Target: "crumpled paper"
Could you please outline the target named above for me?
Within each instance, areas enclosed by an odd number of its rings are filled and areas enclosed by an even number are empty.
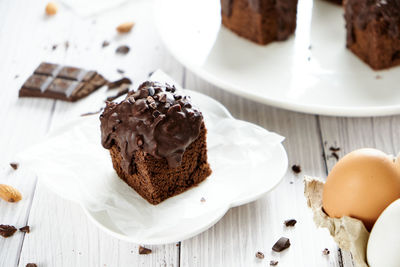
[[[305,184],[305,198],[306,196],[308,206],[312,209],[314,216],[313,218],[316,225],[319,227],[327,228],[337,244],[340,248],[351,252],[355,263],[357,267],[368,267],[366,256],[366,252],[369,234],[364,225],[360,220],[345,216],[341,218],[331,218],[322,210],[322,195],[324,182],[316,178],[305,176],[304,180]]]

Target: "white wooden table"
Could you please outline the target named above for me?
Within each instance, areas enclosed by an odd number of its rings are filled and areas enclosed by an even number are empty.
[[[147,246],[154,251],[148,255],[138,255],[138,245],[117,240],[97,229],[86,217],[78,205],[60,198],[38,182],[35,175],[10,168],[8,163],[16,153],[39,141],[56,125],[88,111],[95,111],[98,107],[88,106],[81,102],[71,104],[59,101],[40,99],[18,99],[18,89],[39,63],[43,60],[96,69],[111,80],[118,78],[117,68],[125,70],[127,76],[132,77],[136,84],[144,80],[150,71],[160,68],[185,87],[210,95],[226,106],[235,117],[255,123],[286,137],[284,144],[289,156],[289,164],[301,164],[302,174],[324,177],[336,161],[329,150],[329,146],[340,146],[339,156],[359,147],[375,147],[393,154],[400,150],[400,140],[394,135],[400,131],[400,116],[377,118],[341,118],[307,115],[273,108],[238,97],[213,86],[198,78],[169,55],[158,37],[152,21],[151,0],[131,1],[122,6],[92,17],[82,18],[64,6],[60,6],[59,14],[52,18],[46,18],[43,13],[46,2],[38,0],[0,0],[0,100],[0,183],[12,184],[22,192],[24,199],[15,205],[0,200],[0,224],[9,224],[19,227],[30,225],[32,230],[30,234],[17,233],[8,239],[0,238],[0,267],[23,266],[32,261],[40,266],[256,266],[269,266],[269,260],[279,260],[279,266],[352,266],[351,255],[338,249],[326,231],[315,227],[303,196],[303,178],[289,170],[280,185],[266,196],[252,203],[232,209],[211,229],[193,238],[178,243],[159,246]],[[281,253],[271,252],[272,244],[282,235],[291,238],[292,247]],[[120,22],[135,20],[137,24],[132,33],[122,36],[116,35],[115,28]],[[127,43],[132,51],[126,56],[115,55],[115,47]],[[285,229],[283,221],[294,217],[299,223],[292,229]],[[260,260],[254,256],[257,251],[265,253],[265,260]],[[100,47],[104,39],[112,42],[108,48]],[[332,252],[327,257],[321,253],[326,247]],[[65,41],[69,41],[69,49],[65,48]],[[58,45],[56,49],[51,49],[54,44]]]

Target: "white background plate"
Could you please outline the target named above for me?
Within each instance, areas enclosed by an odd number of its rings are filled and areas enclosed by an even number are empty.
[[[282,137],[253,124],[233,119],[227,110],[218,102],[202,94],[186,90],[196,104],[202,111],[208,132],[208,159],[214,173],[198,186],[154,206],[148,203],[118,177],[113,169],[108,151],[100,145],[99,116],[92,116],[73,121],[52,132],[45,141],[21,153],[18,158],[20,165],[35,172],[44,184],[61,196],[79,203],[87,214],[99,227],[117,238],[141,244],[162,244],[180,241],[191,237],[207,229],[216,223],[230,208],[255,200],[274,188],[282,179],[287,169],[288,162],[286,153],[281,143]],[[162,80],[158,71],[155,79]],[[200,201],[203,196],[207,201]]]
[[[300,0],[299,3],[296,35],[285,42],[276,42],[266,46],[260,46],[237,36],[220,25],[220,0],[158,0],[155,6],[155,16],[160,35],[169,50],[178,60],[195,73],[210,82],[226,90],[244,97],[270,105],[301,112],[341,116],[372,116],[396,114],[400,112],[400,67],[378,72],[374,71],[345,48],[345,25],[342,7],[320,0]]]

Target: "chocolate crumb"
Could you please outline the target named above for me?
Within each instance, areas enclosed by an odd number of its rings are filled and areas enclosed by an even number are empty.
[[[298,222],[294,219],[289,219],[284,221],[284,225],[287,227],[291,227],[296,226],[294,225]]]
[[[337,160],[339,160],[339,156],[336,152],[332,152],[331,155],[332,156]]]
[[[312,46],[311,43],[308,47],[308,50],[312,50]]]
[[[65,50],[68,50],[70,45],[69,42],[70,41],[65,41],[64,46],[65,46]]]
[[[205,201],[206,203],[206,200],[203,196],[200,200],[200,202],[204,203]]]
[[[333,152],[337,152],[341,150],[340,147],[334,147],[332,146],[328,149]]]
[[[0,235],[5,238],[7,238],[13,235],[17,230],[14,226],[8,225],[0,225]]]
[[[110,45],[110,42],[106,40],[104,40],[102,44],[102,48],[104,48]]]
[[[310,61],[311,61],[311,57],[308,57],[307,60]]]
[[[20,78],[19,77],[18,73],[17,75],[14,76],[14,79]]]
[[[55,45],[52,45],[52,49],[53,51],[57,49],[58,45],[57,44],[53,44]]]
[[[264,254],[262,252],[258,251],[258,253],[257,251],[255,255],[256,257],[256,258],[260,259],[264,259]]]
[[[148,77],[151,77],[155,71],[152,71],[148,73]]]
[[[17,170],[19,166],[19,164],[14,162],[11,162],[10,165],[14,170]]]
[[[25,226],[21,228],[19,228],[20,231],[26,233],[30,233],[30,227],[29,226]]]
[[[125,71],[121,69],[117,69],[116,71],[120,74],[124,74],[125,72]]]
[[[297,174],[301,172],[301,166],[299,165],[293,165],[292,167],[292,171]]]
[[[102,108],[97,111],[84,113],[80,115],[81,117],[93,115],[98,114],[104,109]]]
[[[293,181],[290,181],[290,184],[293,184]]]
[[[38,266],[34,263],[29,263],[25,266],[28,267],[36,267]]]
[[[122,45],[120,46],[116,49],[116,53],[119,54],[125,55],[129,53],[130,49],[130,47],[126,45]]]
[[[376,75],[375,78],[378,79],[382,79],[382,76],[380,75]]]
[[[270,262],[270,266],[277,266],[279,262],[274,260],[271,260]]]
[[[290,241],[289,239],[285,237],[282,237],[273,245],[272,250],[276,252],[280,252],[290,247]]]
[[[327,248],[326,248],[322,251],[323,255],[329,255],[330,253],[329,249]]]
[[[152,251],[153,250],[140,246],[139,247],[139,254],[144,255],[142,254],[146,254],[146,255],[151,253]]]

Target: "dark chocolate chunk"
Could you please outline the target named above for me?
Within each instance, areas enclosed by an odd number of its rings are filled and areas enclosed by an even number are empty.
[[[286,227],[292,227],[298,222],[294,219],[288,219],[290,220],[285,220],[284,223]]]
[[[139,254],[143,255],[144,254],[150,254],[152,251],[153,250],[140,246],[139,247]]]
[[[301,172],[301,166],[299,165],[293,165],[292,167],[292,171],[297,174]]]
[[[19,97],[37,97],[57,99],[72,102],[80,99],[90,94],[102,86],[107,82],[101,75],[94,71],[89,71],[74,67],[64,67],[56,64],[46,63],[45,62],[40,64],[34,72],[34,74],[30,76],[20,89],[19,93]]]
[[[107,84],[108,88],[108,90],[110,90],[118,88],[123,84],[130,84],[128,85],[132,84],[132,82],[129,78],[125,77],[124,77],[120,79],[112,82],[110,82]]]
[[[126,45],[121,45],[123,46],[119,46],[116,50],[116,53],[118,54],[127,55],[125,54],[129,53],[130,49],[130,47]]]
[[[337,152],[340,151],[340,147],[334,147],[332,146],[328,149],[333,152]]]
[[[38,266],[34,263],[30,263],[26,264],[26,267],[36,267]]]
[[[30,233],[30,227],[29,226],[25,226],[21,228],[19,228],[20,231],[26,233]]]
[[[8,225],[0,225],[0,235],[5,238],[12,236],[17,230],[14,226]]]
[[[322,251],[323,255],[329,255],[330,253],[329,249],[327,248],[326,248]]]
[[[102,44],[103,49],[104,48],[110,45],[110,42],[106,40],[104,40]]]
[[[290,247],[290,241],[289,239],[285,237],[282,237],[273,245],[272,250],[276,252],[280,252]]]
[[[10,165],[14,170],[17,170],[19,166],[19,164],[14,162],[11,162]]]
[[[260,259],[264,259],[264,254],[262,252],[258,251],[258,253],[257,251],[255,255],[256,257],[256,258]]]
[[[279,262],[275,260],[271,260],[270,262],[270,266],[277,266]]]

